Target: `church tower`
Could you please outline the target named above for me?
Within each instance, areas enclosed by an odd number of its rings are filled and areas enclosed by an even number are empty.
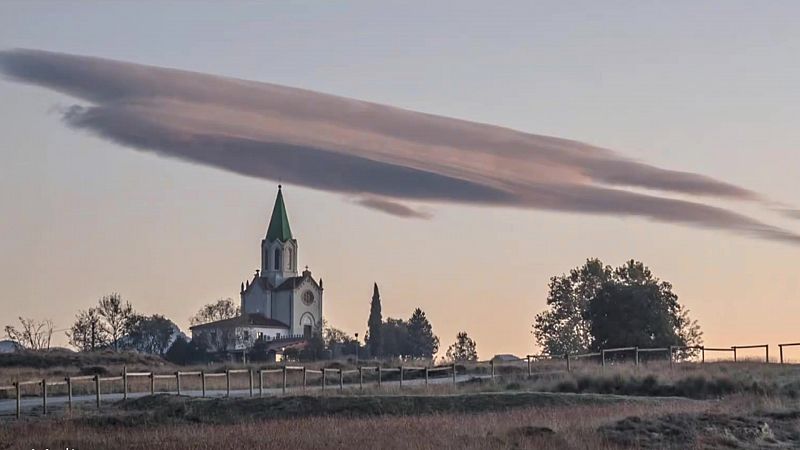
[[[266,278],[272,286],[278,286],[286,279],[297,276],[297,242],[292,236],[280,184],[266,235],[261,245],[261,276]]]

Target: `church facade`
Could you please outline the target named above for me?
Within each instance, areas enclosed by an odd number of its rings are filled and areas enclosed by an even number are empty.
[[[261,267],[252,278],[242,283],[240,287],[241,313],[239,317],[195,326],[191,328],[193,337],[204,341],[213,349],[219,351],[235,351],[248,349],[261,339],[267,342],[300,340],[309,338],[322,321],[322,311],[323,291],[322,280],[316,281],[307,268],[298,274],[298,242],[291,230],[281,187],[280,185],[265,237],[260,244]]]

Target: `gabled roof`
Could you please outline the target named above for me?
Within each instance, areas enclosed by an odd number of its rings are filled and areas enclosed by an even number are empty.
[[[192,330],[210,328],[226,328],[249,325],[288,329],[289,326],[277,320],[270,318],[258,313],[250,313],[231,318],[194,326],[189,328]]]
[[[299,286],[303,281],[307,279],[318,289],[322,289],[317,281],[313,279],[310,271],[306,270],[300,276],[290,277],[285,279],[282,283],[272,289],[274,291],[292,290]]]
[[[276,240],[284,242],[293,239],[284,202],[280,184],[267,232],[266,239],[268,241],[274,241]]]

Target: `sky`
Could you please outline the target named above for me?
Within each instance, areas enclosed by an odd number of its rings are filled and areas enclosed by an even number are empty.
[[[277,186],[281,181],[293,231],[299,243],[299,262],[325,281],[325,319],[349,333],[365,333],[373,281],[381,288],[384,316],[408,317],[416,306],[425,310],[445,349],[463,329],[476,340],[481,358],[498,353],[528,354],[537,351],[530,331],[534,315],[546,308],[547,281],[594,256],[613,266],[637,258],[670,283],[704,330],[707,345],[719,346],[796,341],[800,286],[797,269],[800,192],[797,118],[800,33],[792,21],[800,8],[792,2],[774,2],[756,9],[744,2],[619,2],[602,5],[592,2],[505,2],[502,8],[485,8],[483,3],[335,2],[216,5],[41,2],[0,3],[0,218],[0,308],[3,325],[18,316],[53,319],[58,329],[68,328],[76,313],[109,292],[118,292],[141,312],[164,314],[184,328],[198,307],[223,296],[238,299],[239,283],[253,275]]]

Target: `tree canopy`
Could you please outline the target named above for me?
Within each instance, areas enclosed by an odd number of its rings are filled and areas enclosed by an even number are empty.
[[[383,352],[382,316],[381,301],[377,283],[374,283],[374,290],[370,306],[370,311],[368,321],[368,330],[365,339],[370,355],[377,357],[382,356]]]
[[[225,299],[219,299],[215,302],[203,306],[190,320],[191,325],[198,325],[236,317],[241,314],[241,310],[239,306],[235,305],[233,300],[230,297]]]
[[[474,340],[470,338],[466,332],[462,331],[457,334],[456,341],[448,349],[446,353],[446,358],[451,361],[456,362],[473,361],[477,361],[478,357],[476,348],[476,344]]]
[[[689,312],[680,305],[670,283],[660,280],[641,262],[631,260],[616,269],[606,265],[597,259],[588,259],[585,264],[572,270],[567,274],[551,278],[547,302],[549,309],[537,315],[533,325],[533,333],[544,354],[557,355],[611,347],[637,346],[644,347],[660,347],[672,345],[697,345],[702,343],[702,334],[697,323],[689,318]]]

